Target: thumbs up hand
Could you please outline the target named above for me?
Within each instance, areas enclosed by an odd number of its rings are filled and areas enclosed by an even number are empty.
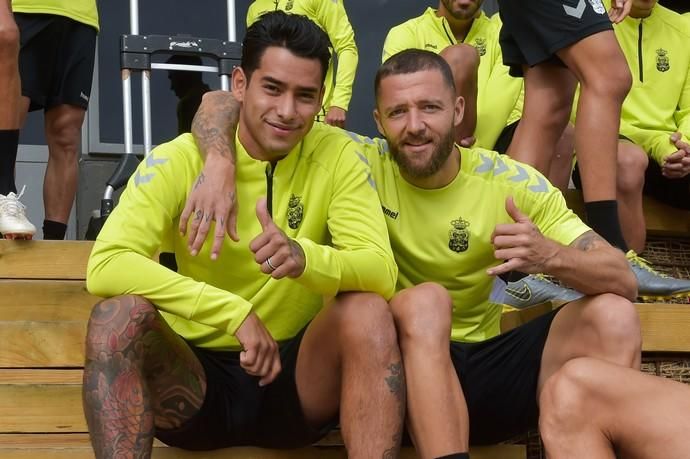
[[[505,205],[506,211],[515,223],[501,224],[496,226],[490,240],[494,246],[494,255],[496,259],[506,261],[500,265],[487,270],[488,275],[497,275],[516,270],[531,274],[548,272],[547,263],[558,254],[561,246],[557,243],[543,236],[537,226],[524,214],[516,206],[512,197],[507,197]]]
[[[263,273],[271,275],[275,279],[286,277],[297,278],[304,272],[306,261],[303,250],[297,242],[289,238],[274,222],[267,208],[266,198],[260,198],[256,205],[256,212],[257,218],[261,225],[262,231],[257,237],[252,240],[249,246],[255,256],[255,260]]]

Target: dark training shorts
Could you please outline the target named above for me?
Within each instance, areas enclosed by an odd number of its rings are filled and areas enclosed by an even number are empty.
[[[240,367],[239,352],[224,352],[191,347],[203,366],[207,380],[207,390],[205,399],[199,412],[179,429],[171,430],[157,430],[155,437],[169,445],[189,450],[211,450],[234,446],[253,446],[269,448],[295,448],[309,445],[325,436],[337,423],[337,418],[317,429],[311,427],[305,419],[299,399],[295,379],[296,364],[303,331],[294,338],[279,345],[282,371],[272,383],[260,388],[258,384],[259,378],[248,374]]]
[[[486,341],[478,343],[451,342],[451,358],[460,382],[468,407],[470,423],[470,444],[477,445],[490,444],[504,441],[537,427],[539,413],[537,401],[537,389],[543,351],[552,321],[560,309],[543,315],[521,326]]]
[[[22,94],[30,99],[30,110],[49,109],[60,104],[68,104],[86,109],[89,101],[93,73],[97,32],[95,28],[59,15],[15,13],[15,20],[20,32],[19,70],[21,78]]]
[[[522,76],[522,65],[532,66],[551,60],[561,62],[556,55],[557,52],[589,36],[612,28],[606,9],[601,0],[498,0],[500,15],[503,25],[500,32],[500,41],[504,64],[510,67],[510,73],[514,76]]]

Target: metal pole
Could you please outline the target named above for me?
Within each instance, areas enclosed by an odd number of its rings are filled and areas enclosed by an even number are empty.
[[[130,19],[131,35],[139,35],[139,15],[138,0],[130,0]]]
[[[152,148],[151,107],[150,78],[150,71],[147,70],[142,72],[142,106],[143,124],[144,146],[144,154],[148,155]]]
[[[123,104],[124,126],[125,154],[133,154],[132,123],[132,114],[131,91],[131,72],[127,69],[121,70],[123,89]]]
[[[221,80],[221,90],[225,91],[229,91],[230,89],[230,80],[228,75],[221,75],[220,82]]]
[[[232,42],[236,42],[236,25],[235,16],[236,18],[235,5],[234,0],[227,0],[228,25],[228,40]]]

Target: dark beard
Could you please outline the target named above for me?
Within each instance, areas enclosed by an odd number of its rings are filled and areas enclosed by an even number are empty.
[[[474,17],[481,6],[481,4],[476,4],[474,10],[470,10],[462,9],[458,14],[451,9],[449,3],[453,0],[443,0],[443,4],[450,15],[456,20],[466,20],[474,18]]]
[[[442,139],[441,137],[441,141],[433,153],[429,162],[422,167],[417,167],[403,155],[397,145],[390,144],[390,153],[393,158],[402,172],[412,178],[426,178],[434,175],[444,166],[454,147],[454,132],[451,128]]]

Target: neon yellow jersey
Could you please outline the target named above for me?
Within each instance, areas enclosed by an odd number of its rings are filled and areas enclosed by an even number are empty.
[[[589,229],[567,206],[561,193],[534,169],[495,152],[481,149],[461,149],[461,168],[456,178],[444,188],[431,190],[418,188],[408,182],[401,176],[384,140],[351,135],[361,142],[360,149],[371,168],[385,215],[392,247],[399,269],[398,290],[429,281],[439,283],[449,291],[454,304],[451,337],[454,341],[480,342],[500,333],[501,304],[504,284],[487,275],[485,270],[500,263],[494,257],[490,237],[496,225],[513,222],[505,210],[505,201],[508,196],[513,196],[518,207],[531,218],[545,236],[565,245],[570,244]]]
[[[623,105],[620,133],[642,147],[657,163],[662,164],[667,156],[678,150],[669,140],[670,135],[677,131],[682,133],[686,142],[690,136],[690,27],[687,19],[663,6],[657,4],[648,18],[638,19],[629,17],[613,28],[630,67],[633,80],[633,85]]]
[[[333,59],[326,75],[324,96],[321,115],[325,115],[329,108],[333,106],[348,110],[358,62],[358,52],[354,36],[354,32],[350,23],[342,0],[255,0],[249,7],[246,19],[247,27],[257,20],[259,16],[265,12],[279,10],[307,16],[323,29],[329,37],[337,57],[337,70],[334,76]]]
[[[12,8],[13,12],[23,13],[50,14],[64,16],[68,17],[76,21],[93,27],[99,30],[99,20],[96,0],[12,0]]]
[[[256,201],[267,194],[267,162],[254,160],[237,141],[237,196],[239,201],[238,230],[240,242],[236,243],[227,238],[217,261],[210,261],[211,240],[207,240],[199,254],[193,258],[189,253],[186,240],[176,229],[189,191],[203,167],[195,142],[189,133],[157,148],[141,163],[95,243],[87,268],[87,287],[95,296],[110,297],[126,294],[142,295],[156,305],[176,332],[197,346],[218,349],[240,349],[233,335],[251,310],[257,314],[277,342],[292,337],[312,319],[325,301],[340,291],[373,291],[389,299],[394,292],[397,272],[378,198],[372,185],[369,169],[356,157],[354,143],[340,131],[324,130],[319,122],[314,127],[301,143],[273,168],[272,189],[273,220],[282,230],[301,245],[306,255],[306,269],[298,279],[275,279],[261,272],[249,247],[250,242],[262,232],[255,210]],[[180,273],[168,270],[151,259],[164,241],[172,241]]]
[[[478,74],[477,123],[475,134],[477,147],[492,149],[504,127],[521,117],[521,107],[514,113],[524,81],[520,78],[514,78],[509,75],[509,68],[503,64],[499,41],[500,21],[497,16],[491,19],[481,12],[480,16],[475,19],[464,41],[477,49],[480,56]],[[382,56],[382,61],[403,50],[412,48],[423,49],[439,53],[447,47],[458,43],[446,19],[437,15],[436,9],[428,8],[423,14],[392,28],[385,39]]]

